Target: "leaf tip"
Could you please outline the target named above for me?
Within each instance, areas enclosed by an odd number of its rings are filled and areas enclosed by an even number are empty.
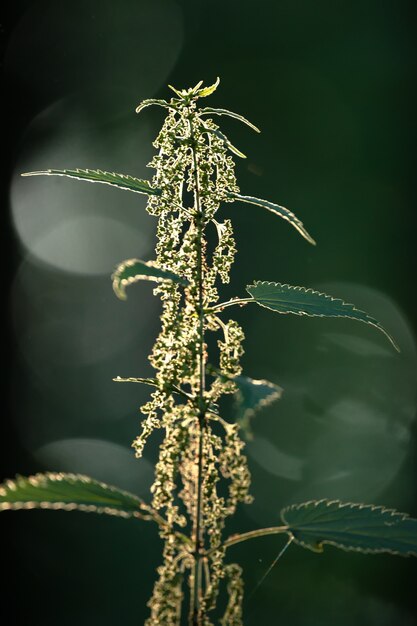
[[[123,283],[123,281],[119,279],[116,272],[112,277],[112,284],[113,290],[116,296],[119,300],[125,301],[127,300],[127,296]]]
[[[385,329],[382,325],[378,323],[376,326],[387,338],[396,351],[397,353],[401,353],[401,350],[399,346],[395,340]]]
[[[38,171],[26,172],[19,174],[23,177],[35,176],[40,175],[45,175],[49,174],[50,170],[46,170],[42,171]]]

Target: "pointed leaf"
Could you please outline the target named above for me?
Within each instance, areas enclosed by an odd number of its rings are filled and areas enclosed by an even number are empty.
[[[237,387],[237,397],[238,419],[242,429],[246,432],[247,437],[251,437],[250,420],[257,412],[263,408],[268,406],[282,397],[283,389],[277,385],[266,380],[260,380],[254,379],[244,376],[236,376],[233,380]]]
[[[222,132],[217,129],[205,128],[205,132],[213,134],[217,136],[220,140],[224,142],[225,146],[232,152],[241,158],[246,158],[246,155],[236,148]]]
[[[58,473],[46,473],[28,477],[17,476],[16,480],[8,480],[0,486],[0,511],[10,510],[29,509],[77,510],[87,512],[103,513],[125,517],[140,517],[147,511],[147,507],[139,497],[82,475]]]
[[[145,384],[151,386],[155,387],[159,387],[158,379],[154,378],[141,378],[133,377],[123,378],[119,376],[112,379],[114,382],[135,383]],[[181,395],[187,398],[190,398],[190,395],[188,394],[180,388],[175,385],[169,387],[171,392]]]
[[[63,170],[50,169],[43,171],[38,171],[23,173],[22,176],[35,176],[42,175],[67,177],[94,183],[103,183],[126,190],[147,195],[161,195],[161,190],[153,188],[147,181],[136,178],[129,175],[112,173],[99,170],[84,169],[77,169],[73,170],[67,169]]]
[[[168,84],[168,87],[178,96],[182,99],[184,94],[183,93],[183,92],[184,91],[178,90],[174,87],[172,85]],[[185,93],[187,91],[185,90],[184,90]]]
[[[191,90],[192,92],[196,92],[201,86],[203,84],[203,80],[200,80]]]
[[[167,102],[167,101],[160,99],[146,99],[141,102],[135,109],[136,113],[140,113],[143,109],[149,106],[155,105],[174,110],[177,110],[175,106],[172,104]]]
[[[212,94],[217,88],[220,82],[220,78],[218,76],[215,82],[215,83],[210,86],[203,88],[198,91],[196,95],[199,97],[206,97]]]
[[[230,197],[236,200],[243,202],[260,206],[270,211],[289,222],[307,241],[313,245],[317,245],[315,241],[309,234],[304,227],[302,222],[289,210],[286,208],[271,202],[253,197],[249,196],[245,196],[238,194],[230,194]]]
[[[248,436],[251,436],[249,425],[249,419],[257,412],[261,409],[271,404],[282,397],[283,389],[277,385],[266,380],[259,380],[244,376],[238,376],[232,377],[224,374],[218,369],[208,364],[206,370],[212,375],[217,376],[224,382],[233,382],[236,388],[237,416],[237,420]]]
[[[112,379],[115,382],[127,382],[144,384],[156,387],[158,387],[158,382],[156,378],[143,378],[133,377],[123,378],[119,376],[116,377]]]
[[[220,109],[207,107],[199,110],[199,115],[223,115],[231,117],[240,121],[259,133],[262,131],[254,125],[248,120],[244,117],[238,114],[225,109]]]
[[[289,314],[325,317],[343,317],[361,321],[375,327],[385,334],[397,351],[400,351],[394,340],[381,325],[378,321],[363,311],[356,309],[354,305],[346,303],[341,300],[309,288],[271,282],[257,281],[253,284],[246,287],[247,291],[259,305],[282,314]]]
[[[171,281],[184,285],[188,284],[187,280],[169,271],[163,270],[156,266],[153,261],[142,261],[138,259],[130,259],[119,265],[112,276],[114,292],[119,299],[125,300],[127,296],[125,290],[127,286],[141,280],[147,280],[159,282]]]
[[[346,550],[353,550],[367,553],[388,552],[393,554],[417,556],[417,519],[411,518],[406,514],[379,506],[360,504],[344,503],[339,501],[321,500],[291,506],[282,510],[281,517],[283,521],[287,526],[287,530],[298,544],[316,552],[322,552],[324,542]]]

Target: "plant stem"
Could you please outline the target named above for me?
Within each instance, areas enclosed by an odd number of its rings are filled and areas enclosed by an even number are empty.
[[[194,545],[193,588],[191,594],[190,616],[189,620],[190,626],[201,626],[203,617],[200,603],[202,588],[201,563],[203,546],[202,507],[203,496],[202,492],[203,474],[203,446],[206,412],[205,400],[204,396],[205,392],[204,336],[204,279],[203,256],[203,240],[204,218],[201,200],[198,166],[198,161],[191,120],[189,120],[193,160],[193,172],[195,187],[195,202],[197,233],[197,267],[198,293],[199,337],[199,380],[198,403],[199,439],[198,447],[197,486],[197,494],[193,533]]]
[[[216,305],[207,309],[207,312],[219,311],[219,312],[226,308],[237,304],[242,306],[247,304],[251,302],[255,302],[255,300],[252,296],[248,298],[235,298],[229,301],[222,303]]]
[[[272,527],[255,530],[240,534],[233,535],[226,540],[223,545],[226,548],[241,542],[251,539],[274,534],[288,533],[288,526],[281,526],[279,527]]]

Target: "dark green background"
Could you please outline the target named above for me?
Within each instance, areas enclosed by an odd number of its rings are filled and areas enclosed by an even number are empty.
[[[225,297],[244,294],[244,285],[256,278],[321,288],[367,309],[398,339],[402,352],[396,356],[382,334],[356,322],[282,317],[255,307],[233,312],[246,330],[245,373],[275,381],[286,389],[282,401],[259,415],[254,423],[255,440],[248,446],[256,504],[241,511],[230,525],[230,531],[277,524],[279,509],[288,502],[326,496],[388,505],[417,515],[416,406],[415,186],[414,182],[416,49],[414,3],[405,1],[287,0],[266,1],[80,0],[73,2],[15,2],[12,15],[3,19],[4,130],[9,160],[3,208],[7,286],[9,395],[5,397],[4,476],[53,469],[81,471],[146,495],[158,442],[151,441],[143,462],[133,460],[130,443],[139,431],[138,406],[146,400],[146,389],[111,383],[112,376],[143,376],[151,372],[146,358],[158,329],[159,306],[149,285],[132,288],[127,303],[116,301],[108,278],[117,262],[133,256],[152,257],[155,221],[144,212],[145,200],[135,194],[59,179],[19,179],[20,171],[53,167],[94,167],[146,177],[152,173],[144,168],[152,154],[151,142],[163,120],[163,111],[148,109],[136,117],[134,107],[145,97],[169,97],[167,82],[181,88],[222,77],[220,87],[207,104],[237,110],[263,129],[261,136],[225,117],[221,127],[248,157],[236,166],[242,192],[274,200],[294,210],[318,242],[313,249],[286,223],[255,206],[233,204],[220,210],[235,223],[239,253]],[[2,606],[12,599],[16,619],[35,626],[142,625],[161,548],[153,526],[73,513],[34,512],[4,516],[4,542],[11,548],[7,568],[10,585]],[[329,546],[321,557],[292,546],[247,605],[244,625],[279,624],[290,626],[407,626],[417,623],[415,588],[416,560],[338,552]],[[230,555],[244,565],[248,595],[282,546],[282,539],[265,538],[231,549]]]

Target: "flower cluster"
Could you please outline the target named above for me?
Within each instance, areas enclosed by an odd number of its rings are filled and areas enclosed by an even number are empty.
[[[217,282],[227,283],[236,250],[230,219],[219,223],[215,217],[221,203],[230,201],[231,194],[238,192],[232,159],[228,154],[228,142],[214,122],[201,114],[196,103],[205,90],[187,90],[166,104],[169,112],[154,145],[158,152],[148,165],[156,170],[151,184],[161,192],[149,197],[147,212],[158,217],[156,263],[161,269],[173,272],[187,281],[186,289],[173,282],[162,282],[154,291],[162,300],[161,331],[149,359],[156,372],[157,387],[141,410],[144,415],[141,433],[133,443],[137,456],[141,456],[147,439],[155,429],[164,429],[153,487],[153,506],[164,518],[161,535],[165,542],[164,558],[150,603],[151,613],[146,626],[177,626],[184,597],[182,583],[185,572],[189,569],[190,605],[198,606],[201,617],[199,623],[210,626],[209,612],[215,605],[221,579],[228,577],[229,602],[223,623],[238,626],[241,622],[242,580],[236,565],[225,565],[222,535],[225,519],[234,512],[239,502],[249,502],[250,477],[236,424],[227,423],[218,413],[218,401],[223,394],[235,392],[233,378],[241,373],[239,360],[242,355],[243,331],[233,320],[224,323],[211,309],[218,301]],[[218,364],[209,363],[206,333],[220,331],[223,338],[218,340]],[[207,232],[210,227],[217,236],[217,243],[209,260],[207,252]],[[189,530],[190,542],[184,542],[181,532]],[[226,481],[227,490],[220,486]]]

